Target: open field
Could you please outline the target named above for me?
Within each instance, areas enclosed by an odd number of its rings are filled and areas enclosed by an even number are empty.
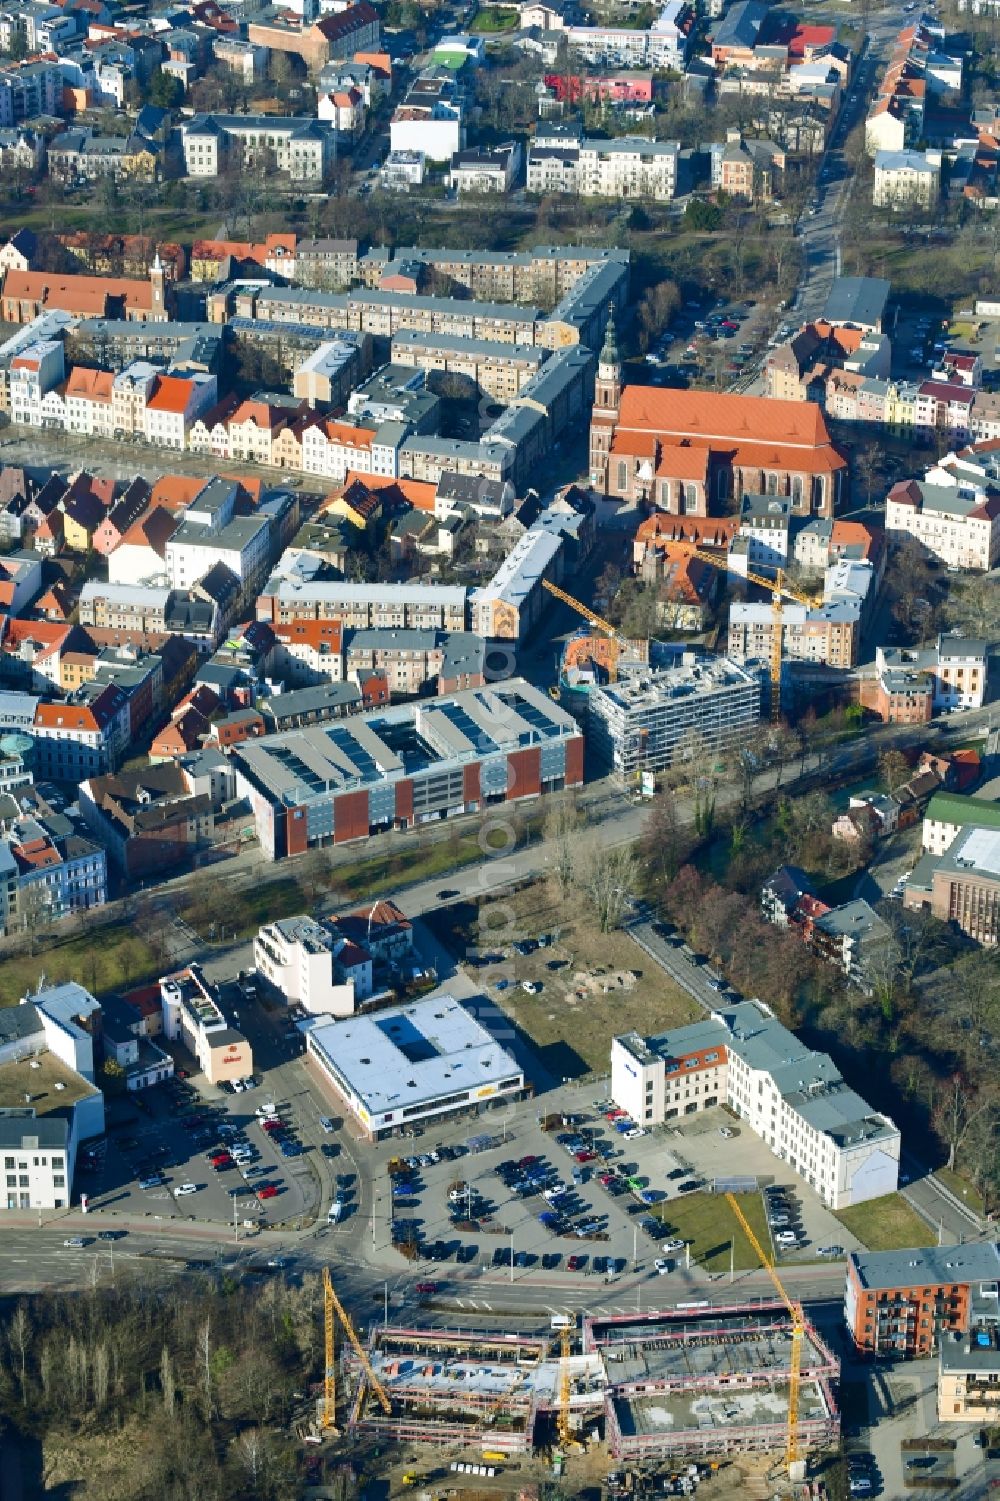
[[[37,988],[43,975],[47,984],[57,984],[74,979],[95,995],[155,978],[164,971],[152,948],[129,924],[117,924],[99,928],[34,954],[6,957],[0,963],[0,1005],[12,1005]]]
[[[518,22],[518,11],[488,6],[478,10],[469,27],[470,34],[496,34],[516,29]]]
[[[484,969],[485,980],[506,979],[511,983],[500,992],[490,983],[490,993],[539,1048],[552,1074],[572,1078],[588,1071],[607,1072],[612,1036],[634,1028],[646,1034],[685,1024],[700,1014],[694,1002],[652,963],[624,932],[602,933],[579,899],[564,903],[546,881],[538,881],[517,892],[505,892],[476,906],[473,902],[442,914],[437,923],[444,938],[460,955],[465,949],[504,956]],[[551,934],[551,943],[527,955],[514,953],[513,943]],[[541,986],[539,994],[528,994],[521,986],[527,980]]]
[[[892,1194],[835,1213],[836,1218],[866,1246],[873,1251],[932,1245],[937,1241],[933,1231],[899,1194]]]
[[[651,1212],[671,1227],[674,1234],[689,1244],[691,1261],[714,1273],[727,1272],[730,1266],[730,1244],[735,1241],[732,1254],[734,1271],[755,1270],[761,1263],[744,1232],[732,1213],[724,1196],[700,1191],[686,1196],[674,1197],[654,1207]],[[770,1242],[761,1194],[751,1193],[735,1196],[759,1243],[767,1250]],[[683,1261],[683,1252],[678,1259]]]

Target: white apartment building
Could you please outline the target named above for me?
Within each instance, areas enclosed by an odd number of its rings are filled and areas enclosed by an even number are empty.
[[[192,177],[214,177],[224,170],[231,153],[237,162],[288,174],[294,181],[322,183],[336,158],[336,133],[328,123],[304,117],[212,114],[196,116],[181,126],[185,174]]]
[[[909,150],[897,151],[879,151],[874,155],[873,206],[901,210],[912,207],[929,210],[937,203],[940,191],[940,155]]]
[[[145,432],[145,413],[146,403],[162,371],[159,367],[144,360],[136,360],[115,375],[112,388],[112,411],[113,431],[115,436],[128,436]]]
[[[192,964],[189,968],[159,979],[164,1033],[168,1040],[182,1043],[196,1060],[210,1083],[247,1077],[253,1073],[253,1058],[250,1044],[242,1034],[229,1026],[218,1002],[215,990],[205,978],[199,966]]]
[[[924,648],[876,647],[876,669],[879,674],[892,670],[928,675],[933,683],[932,709],[934,714],[982,707],[985,698],[988,653],[985,641],[953,635],[939,635],[935,646]]]
[[[64,352],[62,342],[57,340],[40,340],[16,355],[10,365],[9,376],[11,419],[12,423],[40,427],[51,424],[45,399],[49,392],[59,396],[55,389],[64,378]]]
[[[774,1155],[799,1174],[831,1209],[839,1210],[895,1191],[898,1183],[900,1134],[891,1119],[875,1111],[847,1085],[828,1056],[805,1047],[759,999],[721,1008],[702,1021],[646,1040],[634,1032],[613,1038],[611,1057],[611,1096],[638,1123],[649,1127],[726,1102],[768,1146]]]
[[[171,587],[181,590],[191,588],[218,562],[226,566],[247,590],[259,587],[269,562],[270,530],[267,518],[262,516],[237,516],[234,512],[237,488],[233,482],[218,478],[207,482],[185,511],[182,521],[166,543],[164,557],[166,577]]]
[[[474,148],[458,153],[451,159],[450,184],[457,192],[506,193],[511,189],[520,173],[522,160],[522,149],[519,142],[508,142],[491,148]]]
[[[640,137],[624,137],[608,140],[582,138],[577,145],[550,147],[535,145],[529,153],[527,171],[527,191],[535,193],[575,193],[585,197],[636,199],[649,198],[659,201],[671,201],[676,195],[680,146],[677,141],[656,141]]]
[[[987,572],[1000,563],[1000,494],[940,466],[934,472],[936,482],[911,480],[898,483],[889,491],[886,502],[886,531],[891,541],[898,545],[912,536],[932,556],[951,568]]]
[[[337,932],[335,923],[322,924],[306,916],[296,916],[269,924],[260,929],[254,943],[254,960],[259,984],[261,980],[290,1006],[298,1005],[311,1014],[344,1017],[353,1015],[359,1005],[372,995],[372,960],[370,955]]]
[[[146,398],[143,416],[143,430],[146,441],[157,446],[183,450],[187,448],[190,428],[200,415],[217,401],[217,381],[215,375],[204,372],[195,372],[186,377],[159,375],[152,390]]]
[[[376,472],[373,452],[376,436],[376,429],[348,423],[340,420],[323,418],[309,424],[302,433],[302,471],[341,483],[349,471],[365,474]],[[389,471],[395,477],[394,467]]]

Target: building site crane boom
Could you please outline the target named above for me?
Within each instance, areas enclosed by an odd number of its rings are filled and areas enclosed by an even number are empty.
[[[728,1192],[724,1197],[790,1315],[792,1323],[792,1330],[785,1463],[789,1468],[799,1460],[798,1431],[798,1417],[802,1348],[804,1332],[804,1316],[801,1303],[791,1298],[780,1279],[771,1258],[766,1255],[734,1195]]]
[[[333,1396],[333,1370],[332,1365],[333,1343],[332,1318],[335,1313],[352,1346],[361,1366],[368,1384],[386,1415],[391,1416],[391,1403],[383,1385],[379,1380],[346,1312],[333,1287],[328,1266],[323,1268],[323,1274],[325,1327],[327,1331],[327,1372],[324,1396],[324,1427],[327,1407]]]
[[[620,653],[628,644],[617,628],[591,608],[548,580],[543,578],[542,583],[546,590],[581,616],[594,628],[608,638],[608,661],[609,679],[613,682],[617,680],[618,660]]]
[[[769,675],[771,686],[771,709],[772,721],[780,717],[780,698],[783,637],[782,606],[785,598],[812,608],[815,600],[788,585],[785,580],[784,571],[779,567],[774,578],[769,578],[748,569],[743,576],[751,583],[770,591],[772,598],[772,621]],[[729,571],[726,558],[682,541],[676,545],[683,547],[686,552],[722,572]]]

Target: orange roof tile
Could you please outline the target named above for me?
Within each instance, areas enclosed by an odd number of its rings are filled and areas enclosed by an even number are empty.
[[[163,375],[157,377],[156,386],[145,404],[149,410],[178,414],[186,413],[195,389],[193,383],[182,377]]]
[[[114,372],[75,366],[70,372],[65,389],[65,394],[70,397],[82,397],[103,402],[111,402]]]
[[[338,619],[329,620],[303,619],[289,622],[279,622],[272,625],[273,632],[278,641],[287,645],[303,644],[315,649],[325,645],[338,654],[341,650],[343,637],[342,622]]]

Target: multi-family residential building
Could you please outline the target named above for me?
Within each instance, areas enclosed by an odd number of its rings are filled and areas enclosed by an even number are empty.
[[[286,52],[300,57],[310,71],[317,74],[333,59],[349,59],[358,54],[378,50],[380,39],[379,13],[365,0],[356,0],[342,9],[329,11],[310,21],[303,16],[301,20],[290,10],[279,12],[273,9],[263,18],[250,20],[247,29],[247,40],[272,52]]]
[[[1000,804],[984,798],[939,791],[932,796],[924,811],[922,830],[922,848],[924,853],[941,856],[948,850],[962,831],[968,827],[1000,830]]]
[[[10,414],[12,422],[37,427],[55,424],[47,415],[51,408],[45,399],[51,394],[60,395],[57,389],[64,377],[64,346],[60,340],[47,339],[36,342],[13,357],[9,367]]]
[[[250,1044],[240,1032],[230,1027],[222,1010],[215,987],[207,980],[199,966],[193,964],[186,969],[162,978],[159,982],[163,1017],[163,1032],[167,1039],[180,1043],[187,1049],[212,1084],[244,1078],[253,1074],[253,1057]]]
[[[621,674],[616,682],[593,686],[588,696],[588,737],[597,755],[619,778],[635,783],[642,772],[656,773],[678,763],[719,756],[748,741],[761,715],[761,682],[759,674],[723,657],[716,658],[692,651],[682,651],[670,667],[648,668]]]
[[[290,1006],[300,1006],[309,1014],[340,1017],[351,1016],[371,997],[373,990],[373,958],[367,950],[341,933],[336,919],[320,922],[303,915],[275,921],[260,928],[254,943],[254,961],[258,985]]]
[[[899,1359],[927,1356],[944,1345],[949,1334],[967,1331],[984,1305],[990,1309],[990,1322],[995,1322],[1000,1291],[1000,1245],[987,1241],[876,1252],[860,1251],[849,1253],[844,1300],[844,1321],[858,1349]]]
[[[927,211],[934,208],[939,198],[941,169],[940,153],[922,152],[907,150],[896,151],[876,150],[874,161],[873,205],[899,211],[917,207]]]
[[[294,181],[320,183],[325,181],[336,159],[336,130],[329,122],[300,116],[240,115],[195,115],[181,126],[184,171],[191,178],[215,178],[225,171],[231,158],[244,170],[275,171],[287,174]]]
[[[466,145],[465,104],[461,90],[450,71],[429,69],[414,79],[392,116],[390,123],[390,151],[420,151],[429,161],[449,161]]]
[[[130,711],[128,694],[116,684],[95,683],[87,684],[66,701],[38,703],[30,732],[35,742],[35,766],[39,775],[78,783],[89,776],[114,770],[125,753],[130,739]]]
[[[452,155],[449,175],[451,187],[458,192],[505,193],[512,189],[520,175],[523,155],[520,143],[511,141],[488,148],[471,148]]]
[[[81,815],[89,829],[105,848],[117,869],[129,880],[137,880],[192,860],[210,845],[214,827],[212,800],[208,794],[194,790],[191,778],[177,764],[169,763],[111,775],[93,777],[80,784],[79,800]]]
[[[209,408],[217,399],[217,382],[214,374],[195,372],[188,376],[157,375],[146,397],[143,412],[143,431],[146,441],[156,446],[182,450],[187,448],[190,429],[201,413]]]
[[[915,539],[928,554],[953,569],[989,571],[1000,563],[1000,493],[977,482],[973,474],[966,476],[941,468],[937,482],[914,480],[902,481],[893,486],[886,499],[886,530],[890,540],[898,546],[909,538]]]
[[[725,1103],[763,1140],[777,1158],[801,1176],[831,1209],[838,1210],[896,1191],[901,1135],[891,1120],[871,1107],[845,1082],[829,1056],[811,1050],[777,1020],[767,1006],[756,1000],[719,1008],[704,1020],[645,1040],[635,1031],[612,1039],[611,1094],[616,1103],[646,1129]]]
[[[359,679],[360,675],[374,671],[384,674],[391,693],[397,695],[416,696],[437,680],[439,694],[484,686],[485,641],[472,632],[444,632],[408,629],[404,630],[360,630],[352,633],[344,649],[344,670],[348,677]]]
[[[657,141],[642,137],[622,137],[611,139],[583,138],[571,145],[534,144],[529,151],[527,163],[527,191],[538,194],[570,193],[586,197],[617,198],[651,198],[657,201],[671,201],[678,192],[678,174],[681,149],[677,141]]]
[[[437,371],[463,375],[480,387],[483,392],[506,405],[516,397],[522,388],[540,369],[546,357],[546,350],[533,345],[515,345],[495,340],[472,339],[449,334],[400,330],[392,336],[392,358],[394,362],[418,367],[426,372]]]
[[[887,670],[905,671],[927,677],[933,683],[933,711],[937,713],[981,707],[985,699],[987,676],[987,649],[985,641],[954,635],[939,635],[934,646],[925,648],[876,647],[876,671],[881,672]]]
[[[345,629],[390,628],[419,628],[463,631],[466,627],[467,590],[461,586],[434,584],[357,584],[333,577],[320,560],[305,553],[287,552],[257,600],[257,618],[278,624],[298,620],[340,620]]]
[[[134,134],[126,137],[98,135],[90,127],[66,130],[50,139],[47,151],[48,175],[56,182],[76,184],[110,178],[120,181],[153,182],[159,174],[161,166],[161,154],[158,148],[144,136]]]
[[[106,850],[74,832],[68,833],[52,832],[42,817],[24,816],[7,824],[0,842],[0,927],[6,932],[14,932],[23,927],[34,927],[105,904],[107,895]]]

